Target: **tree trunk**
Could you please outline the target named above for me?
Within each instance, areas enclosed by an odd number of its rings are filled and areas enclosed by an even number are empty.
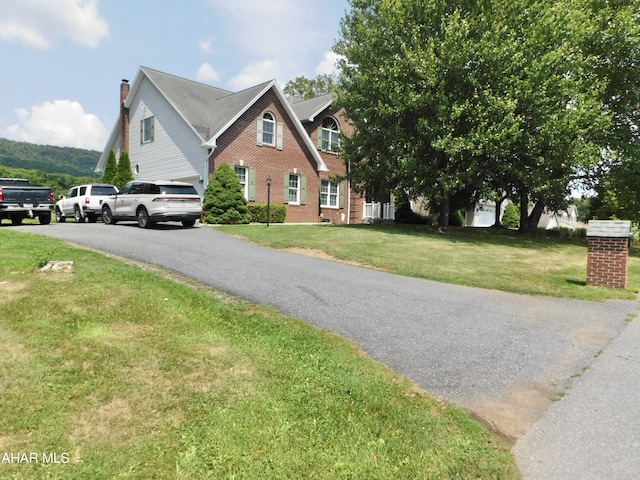
[[[520,192],[520,226],[518,231],[521,233],[527,233],[529,225],[528,222],[528,194],[525,192]]]
[[[496,201],[495,212],[495,217],[494,224],[491,228],[501,228],[502,224],[501,223],[500,217],[501,213],[501,207],[502,203],[508,198],[506,195],[500,198]]]
[[[441,200],[439,204],[438,226],[445,228],[449,226],[449,198],[446,193]]]
[[[535,205],[531,213],[528,217],[528,232],[534,232],[537,230],[539,221],[544,210],[545,205],[543,201],[539,200]]]

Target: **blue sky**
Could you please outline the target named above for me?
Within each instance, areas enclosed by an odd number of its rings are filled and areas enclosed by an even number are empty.
[[[283,88],[287,81],[303,75],[309,78],[334,71],[335,57],[330,50],[338,38],[340,20],[350,7],[347,0],[262,0],[0,0],[0,57],[3,61],[0,82],[0,137],[26,142],[103,150],[108,135],[117,120],[120,82],[125,78],[133,81],[140,65],[235,91],[275,78]]]

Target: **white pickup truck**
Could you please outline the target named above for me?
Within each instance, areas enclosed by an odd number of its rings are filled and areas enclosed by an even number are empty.
[[[73,217],[76,222],[80,223],[84,222],[86,217],[93,224],[102,214],[102,204],[105,198],[118,193],[118,189],[114,186],[109,184],[87,184],[70,188],[66,195],[60,197],[55,207],[56,219],[58,223],[64,222],[67,217]]]

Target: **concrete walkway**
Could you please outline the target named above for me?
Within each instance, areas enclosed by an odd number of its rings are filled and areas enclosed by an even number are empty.
[[[590,480],[634,480],[640,477],[640,319],[636,319],[614,340],[575,383],[563,399],[552,406],[547,412],[516,444],[514,452],[524,478],[534,480],[565,480],[569,479]]]

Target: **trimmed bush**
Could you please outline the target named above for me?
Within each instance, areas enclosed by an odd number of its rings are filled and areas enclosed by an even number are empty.
[[[121,190],[127,183],[134,180],[134,178],[131,167],[131,163],[127,152],[122,152],[122,153],[118,162],[116,174],[113,180],[113,184]]]
[[[520,210],[518,206],[510,202],[506,205],[502,220],[502,225],[507,228],[514,229],[518,229],[520,226]]]
[[[108,158],[105,167],[103,175],[101,181],[108,184],[113,184],[117,171],[117,163],[115,154],[112,148],[109,152]]]
[[[203,209],[205,212],[202,219],[205,223],[224,224],[242,224],[249,223],[251,219],[238,177],[232,167],[223,163],[215,171],[210,182],[205,189],[204,196]]]
[[[257,204],[253,203],[248,205],[248,209],[251,216],[251,222],[260,223],[267,223],[267,204]],[[282,204],[270,204],[270,223],[284,223],[286,215],[286,205]]]

